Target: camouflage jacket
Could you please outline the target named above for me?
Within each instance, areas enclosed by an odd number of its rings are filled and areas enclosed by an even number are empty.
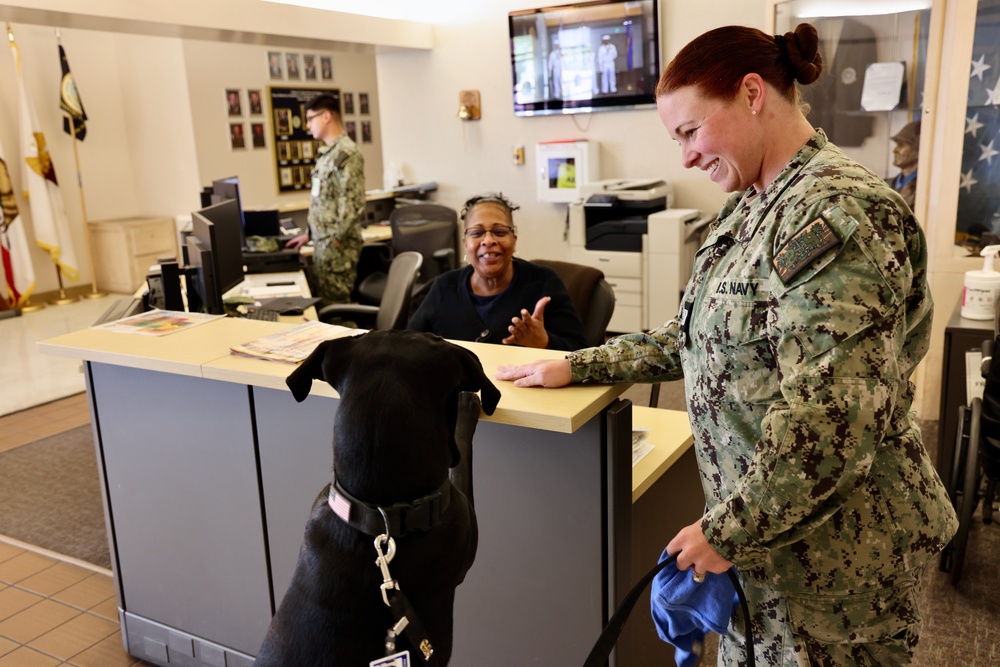
[[[364,217],[365,193],[364,160],[356,145],[346,134],[341,134],[331,145],[320,147],[312,177],[312,188],[308,219],[311,237],[318,250],[339,241],[343,244],[361,246],[361,224]]]
[[[911,212],[881,179],[848,158],[818,130],[764,192],[747,191],[730,197],[699,252],[677,318],[650,332],[617,337],[603,346],[569,354],[574,381],[648,381],[684,378],[688,408],[708,509],[702,520],[703,533],[716,550],[750,576],[788,593],[849,594],[891,586],[899,573],[921,566],[947,543],[958,525],[949,498],[924,448],[911,409],[914,388],[909,378],[928,347],[933,306],[926,278],[926,249],[923,234]]]

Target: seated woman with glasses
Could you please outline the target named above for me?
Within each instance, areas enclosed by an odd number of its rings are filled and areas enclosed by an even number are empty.
[[[512,215],[518,207],[500,193],[472,197],[466,202],[461,214],[464,227],[463,240],[468,265],[442,274],[435,279],[428,294],[408,324],[409,329],[434,333],[448,339],[507,344],[570,351],[587,347],[583,324],[562,281],[553,270],[514,257],[517,237]]]

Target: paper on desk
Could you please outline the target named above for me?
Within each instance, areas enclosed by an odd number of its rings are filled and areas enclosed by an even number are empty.
[[[254,358],[291,363],[297,363],[305,359],[323,341],[344,336],[351,336],[366,333],[364,329],[356,329],[314,321],[310,321],[255,340],[231,347],[231,353]]]
[[[170,311],[157,309],[99,325],[92,328],[120,333],[124,333],[154,336],[162,336],[199,325],[225,316],[179,311]]]
[[[646,439],[650,431],[648,428],[634,427],[632,433],[632,467],[635,467],[639,461],[655,448],[649,443]]]

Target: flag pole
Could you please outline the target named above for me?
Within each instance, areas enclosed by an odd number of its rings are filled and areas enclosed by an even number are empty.
[[[93,299],[105,297],[108,294],[98,291],[96,284],[96,274],[94,261],[92,244],[89,232],[89,225],[82,182],[82,175],[79,160],[76,133],[75,120],[72,114],[68,114],[71,132],[71,140],[73,144],[73,150],[82,209],[84,235],[86,244],[89,266],[91,274],[91,292],[82,296],[87,299]]]
[[[57,261],[53,260],[54,266],[57,276],[59,288],[58,297],[49,301],[49,305],[59,306],[66,305],[76,302],[79,299],[75,297],[70,297],[66,294],[63,283],[63,278],[61,269]]]
[[[20,307],[21,312],[24,313],[36,312],[45,308],[45,304],[35,304],[31,303],[31,299],[29,295]],[[16,47],[11,25],[9,22],[6,22],[6,27],[9,41],[11,45]],[[16,62],[16,66],[20,68],[19,62]]]
[[[68,297],[65,291],[63,281],[62,270],[57,260],[53,259],[54,264],[56,271],[59,288],[58,297],[49,301],[49,305],[67,305],[75,302],[79,299],[75,297]],[[74,134],[72,137],[74,152],[74,156],[76,156],[76,139]],[[78,179],[79,181],[79,168],[77,162]],[[57,43],[59,39],[58,30],[57,31]],[[87,238],[86,227],[85,228],[85,239]],[[92,265],[90,270],[94,271]],[[89,248],[89,239],[88,241],[88,250]],[[71,239],[67,240],[71,243]]]

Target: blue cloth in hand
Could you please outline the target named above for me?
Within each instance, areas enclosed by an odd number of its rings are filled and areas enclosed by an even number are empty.
[[[691,571],[678,569],[672,562],[656,575],[651,586],[651,613],[657,632],[661,639],[675,646],[675,661],[678,667],[693,667],[697,662],[706,631],[725,634],[729,621],[739,602],[738,597],[732,583],[726,574],[719,575],[708,573],[702,583],[694,582]],[[664,549],[660,562],[669,556]]]

